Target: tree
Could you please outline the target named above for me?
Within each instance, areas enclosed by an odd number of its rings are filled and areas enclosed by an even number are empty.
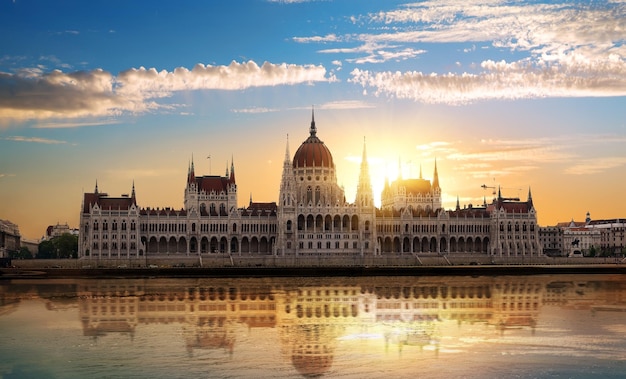
[[[10,258],[13,259],[32,259],[33,257],[31,253],[28,248],[22,246],[19,250],[10,252]]]
[[[36,256],[39,259],[52,259],[56,257],[55,254],[55,248],[54,243],[50,240],[45,240],[47,241],[42,241],[38,246],[38,252]]]
[[[72,258],[77,258],[78,246],[78,237],[69,233],[65,233],[60,236],[53,238],[53,242],[56,248],[57,258],[63,259]]]
[[[77,258],[78,250],[78,237],[65,232],[63,235],[51,239],[47,241],[44,241],[39,244],[37,258],[42,259],[58,259]]]

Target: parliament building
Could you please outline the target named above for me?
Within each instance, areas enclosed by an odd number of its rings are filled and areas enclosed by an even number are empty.
[[[526,201],[502,197],[499,190],[491,202],[461,208],[457,199],[456,209],[443,209],[442,194],[436,162],[431,180],[423,178],[420,170],[419,178],[399,178],[394,181],[387,180],[381,195],[381,208],[375,207],[365,145],[363,151],[355,200],[352,204],[346,200],[343,188],[338,184],[336,168],[331,152],[319,136],[313,113],[307,136],[292,156],[287,142],[277,202],[250,202],[247,207],[239,207],[234,161],[224,176],[215,175],[197,176],[192,160],[187,170],[183,209],[139,207],[133,183],[131,194],[114,197],[99,191],[97,183],[93,192],[84,194],[80,213],[79,257],[87,259],[117,259],[140,260],[146,257],[210,257],[219,254],[232,256],[317,257],[322,260],[326,257],[368,257],[438,255],[443,256],[469,253],[500,257],[530,257],[542,255],[538,232],[537,217],[530,190]]]

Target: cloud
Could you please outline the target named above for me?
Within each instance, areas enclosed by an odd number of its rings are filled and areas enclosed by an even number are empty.
[[[42,119],[56,117],[79,117],[95,115],[97,116],[115,113],[121,107],[122,103],[113,92],[113,77],[108,73],[102,70],[84,71],[66,73],[56,70],[46,74],[41,73],[37,70],[23,70],[15,74],[0,73],[0,119]]]
[[[543,4],[523,1],[463,1],[446,0],[420,2],[403,5],[394,10],[377,12],[353,17],[352,22],[359,25],[364,31],[358,34],[299,37],[296,42],[334,42],[341,45],[318,51],[327,54],[349,54],[357,56],[344,61],[357,65],[408,60],[430,52],[422,47],[434,44],[467,44],[458,49],[459,55],[440,67],[471,67],[464,72],[378,71],[369,71],[358,68],[352,70],[350,82],[364,87],[364,92],[427,103],[463,104],[485,100],[504,100],[551,97],[607,97],[626,95],[626,48],[623,32],[626,28],[626,2],[609,2],[600,4],[563,2]],[[481,62],[466,62],[456,58],[471,59],[476,54],[461,54],[481,49],[484,53],[490,45],[492,57]],[[517,57],[503,61],[502,55]],[[439,50],[433,48],[433,55]]]
[[[336,42],[340,41],[340,39],[337,35],[333,34],[329,34],[325,36],[300,37],[293,37],[293,40],[298,43],[319,43],[332,42]]]
[[[121,121],[111,120],[105,120],[103,121],[92,121],[70,122],[49,122],[39,123],[34,126],[34,128],[39,129],[47,129],[70,128],[75,128],[87,126],[97,126],[119,124]]]
[[[47,144],[66,144],[69,142],[58,140],[48,139],[35,137],[13,136],[9,136],[11,137],[5,137],[3,138],[4,140],[20,142],[29,142]]]
[[[577,61],[574,56],[568,61],[563,60],[559,63],[540,62],[533,64],[526,60],[509,63],[504,61],[495,62],[488,60],[481,63],[483,71],[477,74],[468,73],[426,74],[418,71],[398,72],[375,72],[357,69],[352,70],[349,82],[361,85],[364,89],[373,88],[376,95],[385,95],[401,99],[407,99],[427,103],[443,103],[457,105],[483,100],[507,100],[527,98],[560,97],[593,97],[626,96],[626,61],[620,57],[614,56],[610,60],[598,59],[594,61]]]
[[[23,70],[13,73],[0,73],[0,120],[11,120],[19,122],[31,119],[61,119],[87,117],[118,116],[123,113],[140,113],[160,109],[169,109],[177,105],[161,105],[155,100],[170,96],[175,92],[201,90],[240,90],[253,87],[285,85],[330,81],[336,80],[333,75],[326,77],[326,70],[323,66],[265,63],[259,67],[254,61],[239,63],[233,61],[229,66],[206,66],[198,63],[191,71],[181,66],[170,72],[143,68],[126,70],[115,77],[102,69],[65,73],[59,70],[45,73],[39,68]]]
[[[267,113],[276,112],[280,110],[278,109],[273,108],[257,107],[251,107],[249,108],[233,109],[232,112],[236,113],[253,114]]]
[[[584,161],[567,168],[564,173],[575,175],[583,175],[596,174],[601,173],[607,170],[620,167],[626,165],[626,157],[596,157],[584,159]]]
[[[362,101],[358,100],[346,100],[344,101],[336,101],[332,102],[324,103],[316,107],[317,109],[340,110],[361,109],[365,109],[374,108],[375,105]]]

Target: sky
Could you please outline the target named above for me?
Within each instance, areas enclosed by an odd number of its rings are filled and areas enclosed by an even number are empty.
[[[188,167],[193,160],[196,175],[223,175],[234,162],[240,204],[277,201],[286,148],[292,155],[307,137],[313,108],[319,137],[330,150],[348,201],[354,201],[362,152],[366,146],[375,199],[379,202],[384,180],[422,176],[431,180],[436,161],[445,209],[490,201],[495,187],[505,196],[526,200],[530,189],[541,226],[583,219],[588,211],[593,219],[626,218],[626,1],[418,1],[298,0],[187,1],[100,1],[0,0],[0,217],[18,225],[23,238],[40,239],[48,226],[59,223],[78,228],[82,195],[97,188],[113,197],[130,193],[134,184],[139,207],[182,207]]]

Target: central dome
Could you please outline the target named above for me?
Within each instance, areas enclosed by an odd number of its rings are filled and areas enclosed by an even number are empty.
[[[293,168],[304,167],[319,167],[334,168],[334,164],[332,156],[329,149],[326,146],[316,135],[317,132],[314,119],[314,115],[313,114],[310,129],[310,135],[300,146],[296,152],[293,159]]]

